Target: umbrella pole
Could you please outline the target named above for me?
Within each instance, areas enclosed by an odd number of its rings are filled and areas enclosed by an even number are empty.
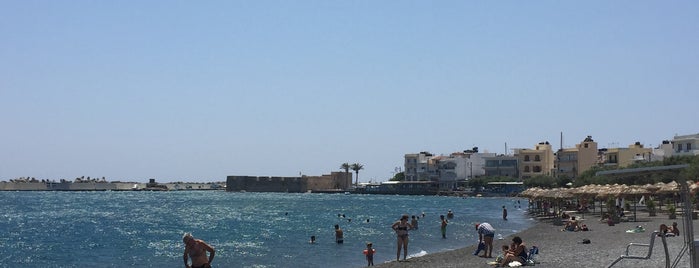
[[[637,201],[635,196],[634,199],[634,222],[637,222]]]

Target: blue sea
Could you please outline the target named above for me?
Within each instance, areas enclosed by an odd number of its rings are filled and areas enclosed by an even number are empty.
[[[427,196],[261,193],[238,193],[215,191],[115,192],[0,192],[0,267],[183,267],[183,252],[182,233],[188,232],[212,245],[216,250],[213,267],[361,267],[367,265],[362,252],[367,242],[372,242],[376,251],[375,264],[393,260],[396,256],[396,238],[389,226],[403,214],[420,216],[419,229],[410,232],[409,253],[411,257],[474,245],[478,239],[472,223],[485,221],[491,223],[503,237],[522,230],[534,224],[524,211],[527,206],[526,199],[500,198],[470,198]],[[441,239],[439,215],[445,215],[451,209],[455,215],[447,227],[447,239]],[[334,224],[339,224],[344,231],[345,244],[334,243]],[[508,207],[508,222],[501,219],[503,205]],[[315,244],[307,243],[313,234],[318,238]],[[521,204],[521,210],[517,205],[517,199]]]

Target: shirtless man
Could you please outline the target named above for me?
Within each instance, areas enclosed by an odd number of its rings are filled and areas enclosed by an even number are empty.
[[[336,243],[339,244],[343,244],[343,232],[341,228],[337,224],[333,227],[335,227],[335,231]]]
[[[215,250],[213,248],[203,241],[198,239],[194,239],[190,233],[185,233],[183,237],[183,241],[185,244],[185,248],[183,257],[185,266],[187,268],[209,268],[211,267],[210,263],[214,260]],[[192,266],[188,265],[188,261],[191,257],[191,265]],[[209,253],[208,259],[206,254],[207,250]]]

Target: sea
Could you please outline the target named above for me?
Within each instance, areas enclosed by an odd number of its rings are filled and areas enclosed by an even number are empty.
[[[188,232],[217,249],[212,267],[362,267],[367,265],[363,252],[368,241],[376,248],[375,264],[396,260],[396,236],[390,227],[403,214],[419,217],[419,229],[410,231],[409,258],[477,244],[477,235],[473,223],[478,222],[489,222],[497,229],[495,238],[512,234],[532,226],[535,222],[526,214],[527,199],[507,198],[383,195],[296,193],[249,193],[214,191],[180,191],[150,192],[110,191],[102,192],[30,191],[14,192],[0,192],[0,267],[183,267],[183,233]],[[439,215],[446,215],[450,209],[455,215],[448,223],[446,239],[441,238]],[[344,232],[344,244],[335,244],[334,224],[340,225]],[[502,220],[502,205],[508,209],[508,221]],[[316,243],[309,243],[310,236],[316,236]]]

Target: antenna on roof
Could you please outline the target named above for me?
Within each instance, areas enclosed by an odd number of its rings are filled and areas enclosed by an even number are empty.
[[[564,149],[563,148],[563,132],[561,132],[560,135],[560,150]]]

